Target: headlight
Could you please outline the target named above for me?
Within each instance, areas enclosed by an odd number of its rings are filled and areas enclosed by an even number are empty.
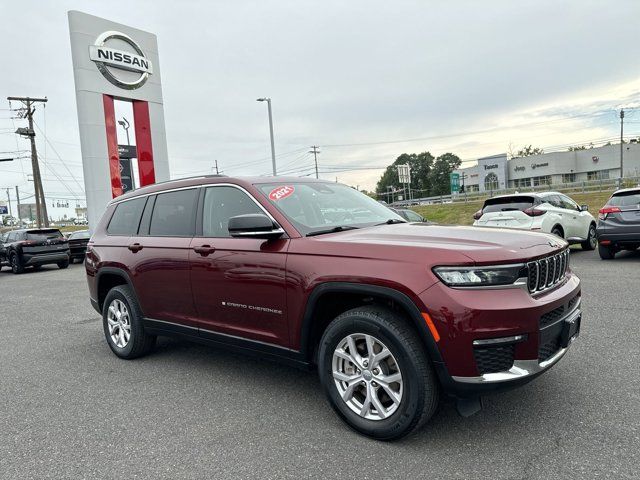
[[[433,272],[447,285],[453,287],[473,287],[509,285],[514,283],[520,277],[526,277],[526,272],[521,272],[524,266],[521,263],[516,265],[495,266],[483,267],[437,267],[433,268]]]

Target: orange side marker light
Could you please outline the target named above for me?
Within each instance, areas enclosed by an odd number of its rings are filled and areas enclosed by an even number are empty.
[[[440,338],[440,336],[431,318],[428,313],[422,311],[422,315],[433,337],[436,342],[439,342]]]

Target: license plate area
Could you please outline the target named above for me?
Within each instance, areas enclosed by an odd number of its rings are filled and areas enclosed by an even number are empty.
[[[563,322],[561,337],[561,344],[562,348],[568,347],[573,340],[578,337],[580,330],[581,319],[581,315],[577,315],[566,319]]]

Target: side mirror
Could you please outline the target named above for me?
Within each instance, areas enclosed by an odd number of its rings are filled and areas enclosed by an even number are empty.
[[[584,204],[586,205],[581,205],[580,208],[581,211],[588,211],[589,209],[588,205]]]
[[[232,237],[267,239],[273,239],[281,237],[285,231],[277,225],[269,218],[263,214],[246,214],[235,216],[230,218],[228,224],[228,231]]]

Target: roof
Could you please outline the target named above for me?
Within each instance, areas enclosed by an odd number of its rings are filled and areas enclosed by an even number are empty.
[[[636,187],[635,187],[620,189],[615,191],[613,194],[614,195],[622,193],[635,192],[640,192],[640,186]]]
[[[160,182],[134,190],[112,200],[112,202],[117,202],[142,195],[159,192],[171,189],[209,184],[226,183],[233,183],[241,186],[249,184],[254,185],[258,184],[285,183],[335,183],[325,180],[312,178],[288,176],[241,176],[233,177],[222,175],[203,175]]]
[[[511,194],[499,195],[489,198],[489,200],[496,199],[504,198],[517,197],[527,196],[541,198],[541,197],[553,194],[558,195],[566,195],[561,192],[553,191],[543,191],[541,192],[524,192]]]

